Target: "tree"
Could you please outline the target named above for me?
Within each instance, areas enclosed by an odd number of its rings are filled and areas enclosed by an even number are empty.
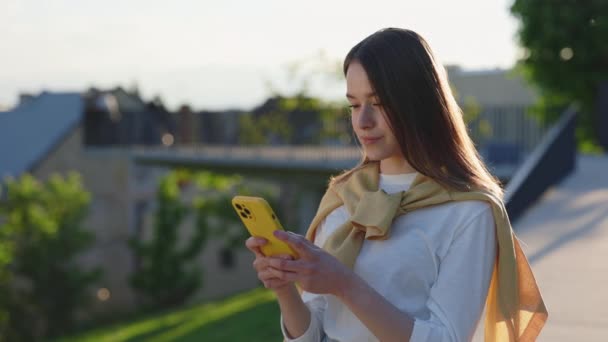
[[[598,150],[598,115],[595,107],[597,102],[598,86],[601,82],[608,81],[608,45],[605,40],[608,35],[608,0],[589,0],[585,1],[563,0],[559,1],[547,0],[515,0],[510,11],[522,21],[518,34],[520,43],[525,49],[524,57],[518,62],[518,68],[522,70],[525,77],[539,87],[541,99],[533,111],[544,122],[554,121],[565,107],[572,102],[578,102],[581,108],[577,133],[577,139],[582,150]]]
[[[197,290],[200,284],[200,271],[189,263],[199,252],[207,237],[206,229],[197,229],[193,238],[182,249],[178,245],[178,234],[180,225],[191,209],[182,202],[180,197],[183,184],[188,181],[188,175],[181,172],[171,172],[162,179],[157,190],[157,208],[154,219],[153,236],[147,241],[140,240],[137,236],[129,241],[130,246],[139,260],[139,267],[130,278],[131,285],[140,296],[143,306],[147,308],[165,308],[181,304]]]
[[[54,337],[68,333],[73,330],[77,310],[85,308],[93,297],[89,292],[89,287],[102,276],[100,269],[84,270],[77,262],[76,257],[90,246],[94,240],[94,234],[82,228],[82,222],[85,218],[90,200],[90,194],[83,189],[80,176],[72,172],[66,179],[54,174],[47,182],[41,182],[27,174],[16,180],[7,180],[7,197],[0,207],[0,339],[13,340],[26,340],[37,339],[43,336]]]
[[[130,279],[131,286],[140,294],[144,308],[153,309],[160,309],[180,305],[187,301],[203,284],[203,269],[197,264],[195,259],[202,251],[209,239],[213,238],[219,241],[223,255],[229,255],[235,249],[244,247],[244,242],[248,235],[231,205],[231,199],[235,194],[264,196],[270,203],[276,205],[270,192],[264,187],[246,184],[240,176],[229,176],[208,172],[196,172],[184,170],[173,170],[161,180],[157,193],[157,204],[151,236],[145,240],[137,237],[129,241],[138,261],[139,266]],[[180,233],[185,219],[192,216],[195,222],[192,236],[184,239],[184,235]],[[195,194],[189,199],[185,193]]]
[[[264,104],[254,110],[252,114],[242,116],[239,123],[239,140],[241,144],[256,145],[306,145],[335,144],[346,145],[352,143],[352,137],[346,100],[336,101],[324,100],[312,93],[314,88],[327,90],[342,84],[344,80],[341,61],[329,59],[322,49],[314,56],[293,61],[286,65],[284,74],[285,78],[284,82],[266,81],[267,88],[271,96]]]
[[[199,191],[199,196],[193,201],[196,212],[197,225],[206,227],[210,236],[220,241],[221,249],[228,252],[245,247],[244,242],[249,236],[248,231],[244,228],[242,223],[231,204],[232,198],[237,195],[259,196],[265,198],[273,208],[279,208],[276,197],[267,185],[250,180],[246,182],[242,176],[230,176],[209,172],[196,172],[192,177]]]
[[[287,116],[283,113],[277,110],[273,110],[266,113],[262,113],[258,118],[254,118],[251,114],[241,116],[239,124],[240,129],[239,140],[241,144],[254,145],[261,145],[281,143],[286,144],[291,138],[293,129],[289,124]]]

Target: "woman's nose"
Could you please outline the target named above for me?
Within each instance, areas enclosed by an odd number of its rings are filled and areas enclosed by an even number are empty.
[[[362,105],[361,107],[361,111],[359,117],[357,121],[357,125],[362,129],[369,128],[373,127],[374,123],[374,111],[373,106],[369,105]]]

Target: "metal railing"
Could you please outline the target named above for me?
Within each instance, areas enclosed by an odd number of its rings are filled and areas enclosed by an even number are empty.
[[[477,118],[468,123],[469,131],[472,138],[478,146],[483,147],[486,143],[491,142],[511,143],[520,146],[524,154],[529,153],[541,140],[546,131],[546,127],[528,113],[528,106],[485,106]]]
[[[257,145],[251,146],[229,146],[207,145],[192,145],[188,146],[180,146],[177,148],[161,148],[138,146],[131,149],[132,153],[136,156],[154,156],[193,157],[204,159],[245,160],[284,161],[328,161],[343,160],[357,162],[361,157],[361,150],[355,146],[261,146]]]
[[[516,171],[506,187],[504,199],[509,216],[513,221],[520,217],[528,207],[532,204],[550,187],[558,183],[575,169],[576,152],[575,129],[577,110],[576,106],[571,106],[564,112],[560,118],[545,135],[541,141]]]

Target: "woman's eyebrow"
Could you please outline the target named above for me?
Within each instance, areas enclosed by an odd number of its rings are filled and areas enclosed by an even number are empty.
[[[365,94],[366,98],[372,98],[377,96],[378,95],[374,92],[370,92],[370,93]],[[356,99],[356,97],[355,96],[348,93],[347,92],[346,97],[352,99]]]

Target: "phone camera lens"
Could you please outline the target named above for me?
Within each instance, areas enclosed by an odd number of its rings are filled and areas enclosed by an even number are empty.
[[[235,204],[236,208],[240,210],[242,210],[242,206],[239,204]]]
[[[240,215],[244,218],[246,219],[250,217],[249,216],[242,212],[240,212]]]
[[[245,207],[244,212],[248,215],[250,215],[251,214],[249,210],[246,208]]]

